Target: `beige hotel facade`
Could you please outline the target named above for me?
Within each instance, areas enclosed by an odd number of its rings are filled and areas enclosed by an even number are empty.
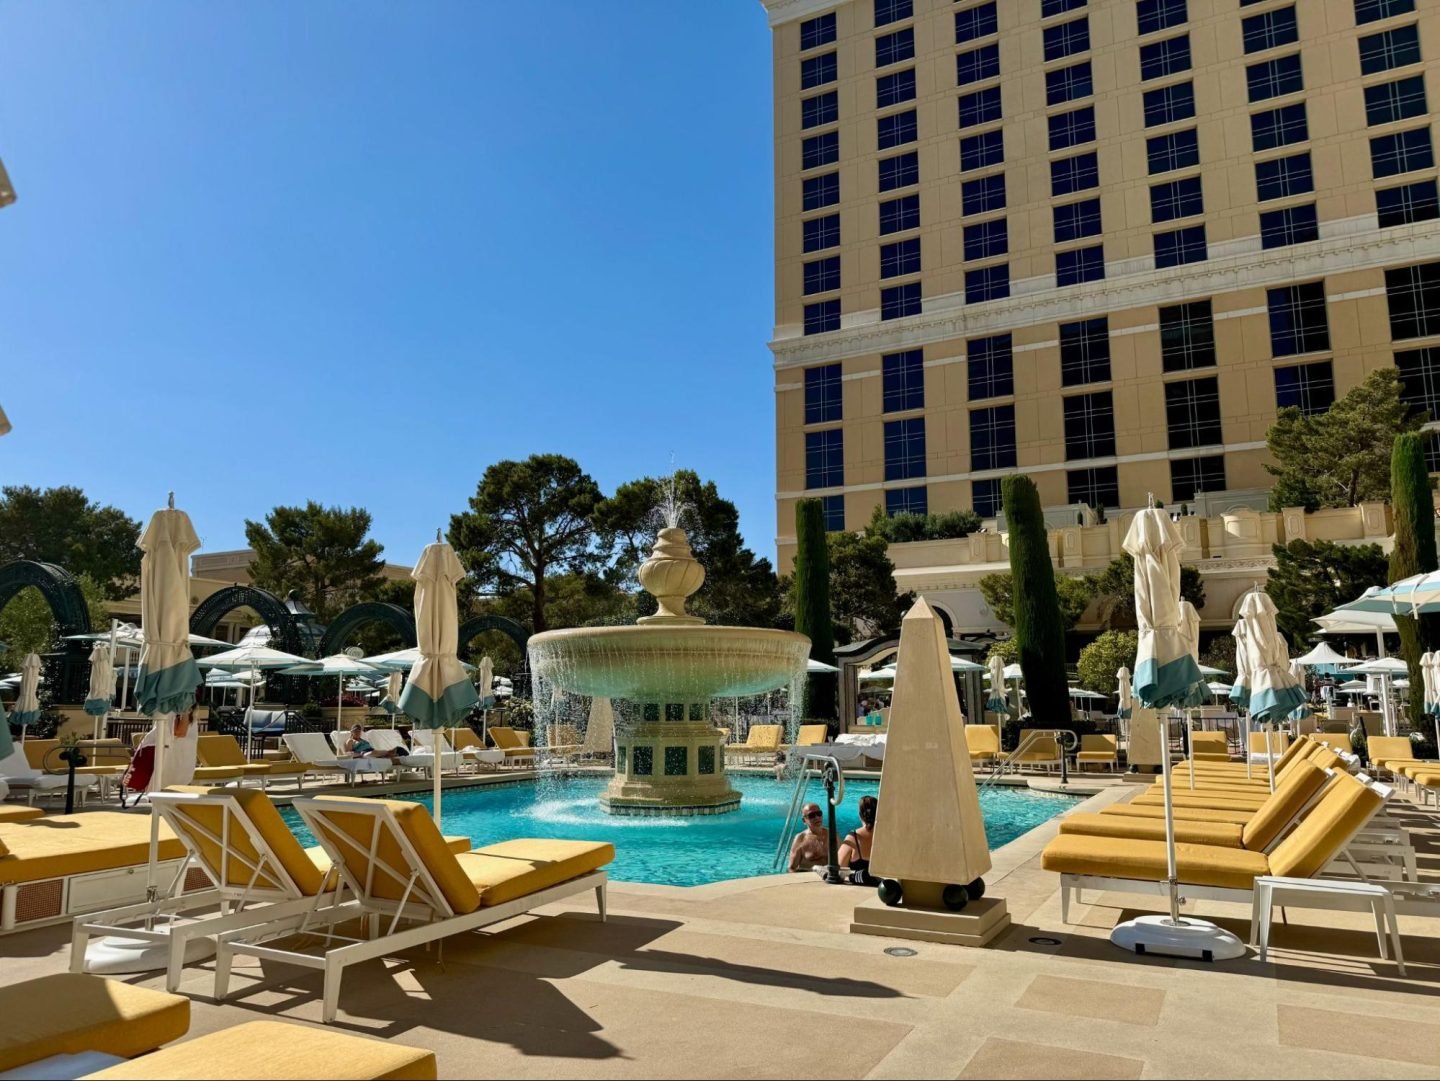
[[[821,497],[831,529],[861,529],[878,504],[889,510],[998,512],[999,478],[1016,471],[1032,476],[1055,523],[1075,521],[1075,503],[1115,510],[1143,506],[1149,493],[1165,503],[1264,508],[1266,432],[1280,404],[1320,411],[1378,367],[1399,366],[1408,401],[1440,418],[1440,207],[1433,133],[1434,63],[1440,56],[1440,5],[1420,0],[762,0],[773,32],[776,239],[775,369],[779,562],[791,562],[795,501]]]

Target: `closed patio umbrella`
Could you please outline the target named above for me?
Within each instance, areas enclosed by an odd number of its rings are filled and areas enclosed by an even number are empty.
[[[1117,684],[1117,716],[1123,720],[1129,720],[1133,712],[1133,695],[1131,677],[1131,673],[1128,667],[1122,666],[1116,672]]]
[[[41,711],[38,696],[41,662],[38,654],[28,653],[22,662],[21,675],[16,702],[12,713],[11,722],[20,726],[22,745],[25,740],[26,728],[39,720]]]
[[[399,710],[398,700],[403,686],[404,677],[399,670],[392,670],[387,678],[386,689],[380,704],[385,711],[393,717]]]
[[[991,655],[988,660],[990,695],[985,706],[988,710],[997,714],[1006,715],[1009,711],[1005,688],[1004,664],[1002,658],[998,655]]]
[[[94,717],[94,739],[100,740],[103,719],[110,710],[115,689],[115,671],[110,646],[104,642],[97,642],[90,656],[90,678],[87,696],[83,706],[85,712]]]
[[[1287,646],[1277,627],[1275,606],[1269,595],[1256,588],[1246,595],[1241,605],[1239,625],[1243,625],[1243,635],[1237,633],[1237,657],[1243,645],[1249,696],[1247,706],[1251,721],[1265,724],[1267,759],[1271,766],[1268,775],[1272,792],[1275,784],[1274,757],[1270,740],[1273,722],[1285,717],[1305,701],[1305,694],[1291,671]]]
[[[415,613],[420,661],[411,669],[400,699],[400,707],[419,727],[433,730],[452,726],[478,703],[478,695],[456,655],[459,642],[456,586],[466,573],[452,547],[441,540],[438,529],[436,542],[427,546],[411,575],[415,580]],[[438,828],[441,822],[441,782],[438,756],[433,771],[433,815]]]
[[[1134,560],[1134,587],[1138,641],[1134,695],[1143,707],[1159,710],[1182,701],[1202,678],[1182,625],[1179,554],[1184,542],[1169,515],[1155,508],[1153,504],[1135,516],[1122,545]],[[1171,768],[1163,716],[1157,713],[1161,730],[1162,762],[1169,912],[1166,916],[1143,916],[1118,924],[1111,934],[1112,943],[1137,952],[1171,953],[1222,960],[1242,956],[1246,949],[1235,936],[1209,922],[1180,916],[1176,862]]]

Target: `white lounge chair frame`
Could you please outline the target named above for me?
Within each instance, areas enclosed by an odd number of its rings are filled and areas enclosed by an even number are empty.
[[[378,751],[409,750],[398,732],[391,729],[368,729],[364,735]],[[435,765],[435,755],[427,748],[420,753],[406,753],[403,757],[394,760],[398,766],[421,771],[432,776]],[[459,770],[464,760],[458,753],[445,749],[440,756],[441,770],[454,772]]]
[[[456,914],[389,807],[382,802],[331,804],[322,799],[296,799],[292,805],[331,857],[339,873],[367,917],[368,939],[354,939],[332,934],[322,938],[327,945],[313,953],[267,944],[296,930],[294,918],[257,928],[220,935],[217,939],[215,999],[226,999],[233,957],[240,954],[324,971],[322,1023],[334,1021],[344,970],[351,965],[391,955],[403,950],[514,918],[534,909],[593,889],[601,921],[606,919],[607,872],[598,870],[499,905],[481,907],[467,914]],[[329,827],[322,814],[328,808],[371,818],[370,838],[365,848],[346,834]],[[387,835],[398,848],[404,863],[395,867],[379,859],[381,840]],[[377,878],[403,887],[399,902],[374,895]],[[352,853],[363,857],[368,874],[365,880],[356,879],[345,858]],[[378,935],[380,916],[390,917],[387,929]],[[415,926],[400,929],[401,920],[417,921]]]
[[[188,855],[174,879],[167,897],[77,917],[72,930],[70,972],[83,972],[89,938],[108,935],[169,944],[165,989],[177,991],[189,942],[290,916],[302,916],[302,925],[317,917],[329,922],[357,914],[357,906],[342,904],[343,881],[337,877],[334,890],[307,897],[297,885],[260,832],[232,795],[165,792],[152,795],[152,805],[185,845]],[[200,806],[215,806],[221,809],[221,826],[218,834],[185,815]],[[180,892],[189,865],[201,868],[211,880],[212,888],[188,893]],[[217,846],[220,864],[213,870],[195,844],[192,831],[200,833]],[[236,850],[234,842],[241,834],[248,838],[258,857],[253,859]],[[228,883],[233,864],[250,873],[243,887]],[[267,887],[258,881],[263,876],[275,884]]]
[[[0,761],[0,780],[6,783],[10,789],[26,792],[27,804],[33,806],[37,795],[64,795],[68,785],[68,774],[55,774],[47,773],[30,765],[21,744],[16,743],[11,755]],[[89,790],[97,784],[98,778],[92,775],[76,775],[76,805],[83,807]]]
[[[338,758],[323,733],[287,733],[282,737],[296,760],[321,770],[327,770],[347,775],[351,785],[355,785],[358,775],[372,773],[381,776],[393,771],[393,764],[387,759],[359,758]]]

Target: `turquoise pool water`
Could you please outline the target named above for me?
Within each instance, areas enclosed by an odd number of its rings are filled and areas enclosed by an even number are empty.
[[[446,791],[443,801],[443,832],[468,835],[476,847],[518,837],[540,837],[612,841],[617,857],[609,869],[614,880],[688,886],[777,872],[772,865],[781,823],[789,805],[794,783],[735,774],[731,781],[744,795],[740,811],[725,815],[688,818],[635,818],[606,815],[596,802],[608,779],[583,777]],[[995,849],[1073,805],[1075,798],[1004,787],[981,791],[981,802],[990,849]],[[878,795],[879,782],[846,781],[844,804],[837,809],[837,827],[842,835],[859,824],[856,808],[861,795]],[[315,844],[293,809],[281,812],[305,844]],[[824,787],[814,780],[808,797],[822,803]],[[398,797],[431,806],[429,793]]]

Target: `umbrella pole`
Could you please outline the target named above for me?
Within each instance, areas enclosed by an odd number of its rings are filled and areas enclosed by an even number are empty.
[[[1248,712],[1243,715],[1243,730],[1244,740],[1243,751],[1246,767],[1246,774],[1247,780],[1252,779],[1252,762],[1250,750],[1250,718]]]
[[[338,679],[337,704],[336,731],[344,731],[343,720],[343,691],[344,677],[342,674]]]
[[[1275,785],[1274,754],[1272,740],[1272,723],[1267,719],[1264,726],[1266,745],[1267,771],[1270,792],[1274,793]]]
[[[1186,744],[1188,751],[1189,769],[1189,784],[1191,789],[1195,789],[1195,750],[1193,744],[1193,711],[1187,708],[1185,713]]]
[[[442,809],[441,805],[442,795],[440,764],[441,760],[437,740],[437,744],[432,744],[432,773],[433,795],[433,815],[435,823],[437,829],[441,829],[441,821]]]
[[[150,824],[147,869],[147,902],[153,904],[157,899],[159,816],[153,805],[153,800],[149,800],[147,809],[150,815]],[[156,714],[154,721],[156,736],[154,766],[148,792],[152,795],[163,788],[164,753],[167,727],[173,730],[174,714],[162,714]]]
[[[1167,881],[1170,917],[1171,923],[1178,923],[1180,918],[1178,891],[1178,877],[1175,836],[1171,762],[1168,744],[1168,720],[1158,710],[1162,752],[1162,774],[1167,864]]]

